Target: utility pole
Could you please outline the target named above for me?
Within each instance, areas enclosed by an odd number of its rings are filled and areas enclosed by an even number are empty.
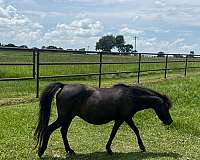
[[[137,38],[139,37],[134,36],[134,43],[135,41],[134,46],[134,52],[137,52],[136,48],[137,49],[136,47],[137,43]]]

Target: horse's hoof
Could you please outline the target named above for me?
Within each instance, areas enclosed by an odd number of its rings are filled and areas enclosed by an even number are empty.
[[[109,155],[113,155],[113,153],[114,152],[111,151],[107,152]]]
[[[40,150],[39,148],[38,153],[39,158],[41,158],[44,153],[44,152],[41,148]]]
[[[70,149],[68,152],[70,156],[76,155],[75,154],[74,150]]]
[[[140,146],[141,152],[146,152],[146,150],[144,146]]]
[[[107,149],[107,153],[110,155],[114,154],[113,153],[111,149]]]

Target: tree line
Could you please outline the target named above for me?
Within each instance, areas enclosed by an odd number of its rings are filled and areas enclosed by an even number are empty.
[[[128,53],[137,52],[133,50],[133,45],[131,44],[126,44],[124,38],[124,36],[122,35],[112,36],[114,35],[108,35],[101,37],[96,43],[96,47],[95,45],[96,50],[106,51],[111,52],[111,50],[115,48],[121,53]],[[0,42],[0,47],[12,47],[28,49],[29,47],[26,45],[24,45],[18,46],[12,43],[6,44],[1,44]],[[63,48],[51,45],[49,46],[42,46],[41,49],[50,49],[63,50]],[[80,48],[82,49],[65,49],[68,50],[74,50],[79,51],[77,50],[83,51],[87,50],[84,48]]]
[[[18,46],[12,43],[4,44],[0,43],[0,47],[8,47],[21,48],[28,49],[28,47],[29,46],[25,45]]]
[[[116,35],[118,36],[110,35],[105,35],[107,36],[102,36],[96,43],[96,44],[95,48],[98,52],[99,50],[109,52],[106,54],[112,54],[111,50],[113,49],[117,49],[119,54],[123,55],[132,54],[137,54],[137,51],[133,49],[133,45],[131,44],[126,44],[123,35]],[[26,49],[30,48],[26,45],[24,45],[18,46],[12,43],[4,44],[0,43],[0,47],[13,47]],[[48,49],[61,50],[65,50],[62,48],[51,45],[49,46],[42,46],[41,49]],[[78,49],[65,49],[68,51],[83,51],[79,53],[86,53],[86,48],[82,48]],[[165,53],[163,52],[158,52],[157,57],[165,57]],[[181,54],[174,54],[176,55],[172,55],[176,58],[181,58],[185,57]],[[194,57],[194,51],[190,51],[190,55],[189,53],[188,57]],[[113,52],[116,54],[117,54],[117,52]]]
[[[4,44],[0,43],[0,47],[8,47],[19,48],[28,49],[30,48],[26,45],[22,45],[18,46],[12,43]],[[56,49],[63,50],[63,48],[54,46],[50,45],[52,46],[42,46],[41,49]]]

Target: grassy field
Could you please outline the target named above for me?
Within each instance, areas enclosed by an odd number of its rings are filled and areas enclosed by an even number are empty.
[[[32,102],[32,97],[35,97],[36,83],[34,80],[29,80],[31,81],[0,82],[0,92],[3,93],[0,98],[0,104],[12,104],[14,100],[14,102],[23,102],[27,99]],[[99,73],[99,65],[95,64],[93,65],[72,65],[50,66],[46,66],[44,65],[40,66],[40,76],[67,75],[94,73]],[[40,62],[99,62],[99,55],[84,55],[80,54],[60,53],[55,53],[45,52],[40,54]],[[19,77],[31,77],[33,73],[32,66],[18,66],[0,65],[0,78]],[[32,63],[32,52],[0,51],[0,64],[5,63]],[[137,73],[125,74],[112,74],[102,76],[102,86],[109,86],[115,83],[122,82],[132,84],[137,82]],[[94,86],[98,86],[98,76],[91,76],[87,77],[75,77],[59,79],[40,80],[40,89],[44,88],[47,83],[54,81],[62,81],[68,83],[81,83],[88,84],[88,79],[90,84]],[[115,64],[117,65],[104,64],[102,68],[102,73],[109,72],[123,72],[121,71],[137,72],[138,68],[138,64]],[[141,70],[157,69],[161,69],[165,67],[165,58],[151,57],[142,57],[142,62],[153,61],[157,62],[159,61],[164,63],[151,63],[153,64],[145,63],[141,64]],[[123,56],[103,55],[103,62],[138,62],[138,56]],[[145,82],[149,80],[163,79],[164,75],[164,71],[160,71],[156,72],[141,72],[141,82]],[[167,75],[168,77],[177,76],[184,76],[184,69],[181,70],[169,71]],[[185,67],[185,62],[171,62],[168,64],[168,68],[172,68]],[[200,63],[196,62],[190,62],[187,67],[196,66],[200,66]],[[188,74],[199,71],[197,69],[188,69]],[[185,59],[175,58],[169,57],[169,60],[177,61],[178,60],[183,60]],[[12,100],[10,103],[10,98]]]
[[[86,160],[91,159],[132,159],[140,160],[145,159],[200,159],[200,128],[199,124],[200,114],[200,97],[199,92],[200,78],[199,69],[188,69],[188,77],[183,77],[184,70],[169,72],[167,76],[169,80],[164,80],[164,72],[158,72],[141,73],[141,85],[148,87],[167,94],[172,98],[174,106],[171,111],[174,122],[170,127],[163,126],[153,111],[148,110],[137,113],[134,118],[140,130],[142,138],[147,149],[147,153],[140,153],[134,135],[126,124],[122,125],[115,139],[114,139],[112,148],[115,153],[112,157],[108,156],[105,151],[105,145],[109,137],[113,124],[112,122],[106,125],[98,126],[91,125],[78,118],[75,118],[69,130],[69,140],[72,147],[78,154],[74,157],[66,157],[69,159],[81,159]],[[0,159],[38,159],[33,146],[34,146],[33,133],[36,125],[38,106],[38,99],[34,98],[36,85],[35,80],[24,81],[0,82]],[[68,66],[65,65],[61,66],[41,66],[41,76],[47,75],[68,74],[96,73],[99,69],[98,65],[90,65]],[[99,55],[57,54],[45,53],[41,55],[41,62],[99,62]],[[59,130],[52,135],[44,159],[54,159],[61,160],[66,158],[64,149]],[[32,76],[32,66],[0,66],[0,78],[11,77],[27,77]],[[32,63],[31,53],[27,52],[16,52],[0,51],[0,63],[6,63],[10,62],[19,63]],[[116,83],[137,84],[137,78],[132,74],[121,74],[117,75],[104,76],[102,80],[102,86],[107,87]],[[80,83],[98,87],[98,77],[90,77],[79,79],[62,79],[40,80],[40,91],[48,84],[53,81],[61,81],[65,83]],[[137,71],[138,67],[137,64],[127,65],[103,65],[103,72],[128,71]],[[137,62],[138,56],[121,56],[103,55],[103,62]],[[165,58],[149,57],[142,57],[142,61],[161,61],[164,63],[154,64],[142,64],[141,70],[164,68]],[[167,66],[171,68],[186,67],[184,62],[172,62]],[[188,67],[196,67],[200,66],[200,62],[189,62]],[[54,104],[51,122],[56,118],[56,112]],[[169,60],[181,60],[179,59],[170,57]]]
[[[40,76],[66,75],[82,74],[93,73],[99,73],[99,64],[94,64],[90,65],[84,64],[86,65],[53,65],[49,66],[45,65],[40,66]],[[85,55],[81,54],[59,53],[53,53],[45,52],[40,54],[40,62],[99,62],[99,55]],[[0,51],[0,63],[32,63],[32,52],[4,51]],[[33,75],[32,66],[9,66],[5,65],[0,67],[0,78],[19,77],[30,77]],[[118,64],[112,65],[108,64],[104,64],[102,68],[102,73],[111,72],[122,72],[126,71],[131,72],[136,72],[138,69],[138,64]],[[162,62],[160,63],[141,63],[141,69],[143,71],[147,70],[164,69],[165,67],[165,58],[160,57],[148,57],[144,56],[146,57],[142,57],[142,62],[148,62],[152,61],[157,62]],[[103,55],[103,62],[138,62],[138,56],[123,56]],[[185,58],[177,58],[169,57],[169,61],[168,67],[169,69],[180,68],[185,68]],[[200,63],[199,59],[195,59],[196,62],[188,62],[188,67],[200,67]],[[177,70],[172,72],[174,73],[178,72],[182,74],[184,73],[184,70],[177,71]],[[115,75],[110,75],[106,78],[113,78]],[[153,73],[163,73],[163,71],[159,72],[150,72]],[[195,61],[191,57],[190,61]],[[129,74],[129,76],[133,76],[133,74]],[[176,62],[181,60],[183,62]],[[81,78],[84,79],[86,78]]]
[[[151,79],[149,76],[144,79],[142,85],[151,88],[160,92],[165,93],[171,97],[173,102],[173,106],[171,113],[174,121],[171,126],[164,126],[156,116],[152,110],[147,110],[137,113],[134,118],[136,123],[140,130],[142,138],[146,147],[147,151],[146,153],[140,153],[134,134],[131,131],[126,124],[122,125],[113,142],[112,148],[115,154],[111,157],[105,153],[105,145],[109,137],[113,124],[111,123],[105,125],[97,126],[91,125],[78,118],[74,119],[69,130],[69,141],[72,147],[77,153],[77,155],[73,157],[67,157],[69,159],[94,160],[119,159],[131,160],[156,159],[160,160],[165,159],[178,159],[183,160],[187,159],[196,160],[200,159],[200,151],[199,147],[200,143],[200,127],[199,123],[200,115],[200,93],[199,95],[200,75],[193,76],[189,76],[186,78],[170,78],[167,80],[156,80],[159,78]],[[33,146],[34,148],[33,134],[36,124],[38,107],[38,103],[36,99],[34,99],[34,81],[21,81],[17,82],[1,82],[0,85],[1,90],[0,95],[2,102],[0,109],[0,159],[38,159]],[[66,159],[66,156],[60,134],[59,129],[51,137],[44,159],[51,159],[62,160]],[[129,84],[133,84],[133,78],[120,79],[107,81],[102,85],[108,86],[119,81]],[[80,81],[75,81],[96,86],[96,80],[86,81]],[[56,110],[54,104],[51,122],[56,118]],[[42,81],[41,86],[42,88],[50,82],[47,81]],[[4,102],[12,97],[12,101]],[[14,98],[16,97],[20,97],[20,94],[22,98]],[[6,85],[3,91],[2,88]],[[22,86],[24,87],[22,92]]]

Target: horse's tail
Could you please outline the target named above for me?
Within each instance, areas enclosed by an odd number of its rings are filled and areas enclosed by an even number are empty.
[[[50,84],[45,88],[40,97],[40,106],[38,122],[34,135],[37,141],[35,148],[38,146],[41,147],[42,142],[44,137],[44,133],[45,133],[48,126],[49,121],[50,117],[51,109],[51,104],[54,96],[60,87],[62,89],[64,86],[64,84],[57,82],[58,83],[54,83]]]

